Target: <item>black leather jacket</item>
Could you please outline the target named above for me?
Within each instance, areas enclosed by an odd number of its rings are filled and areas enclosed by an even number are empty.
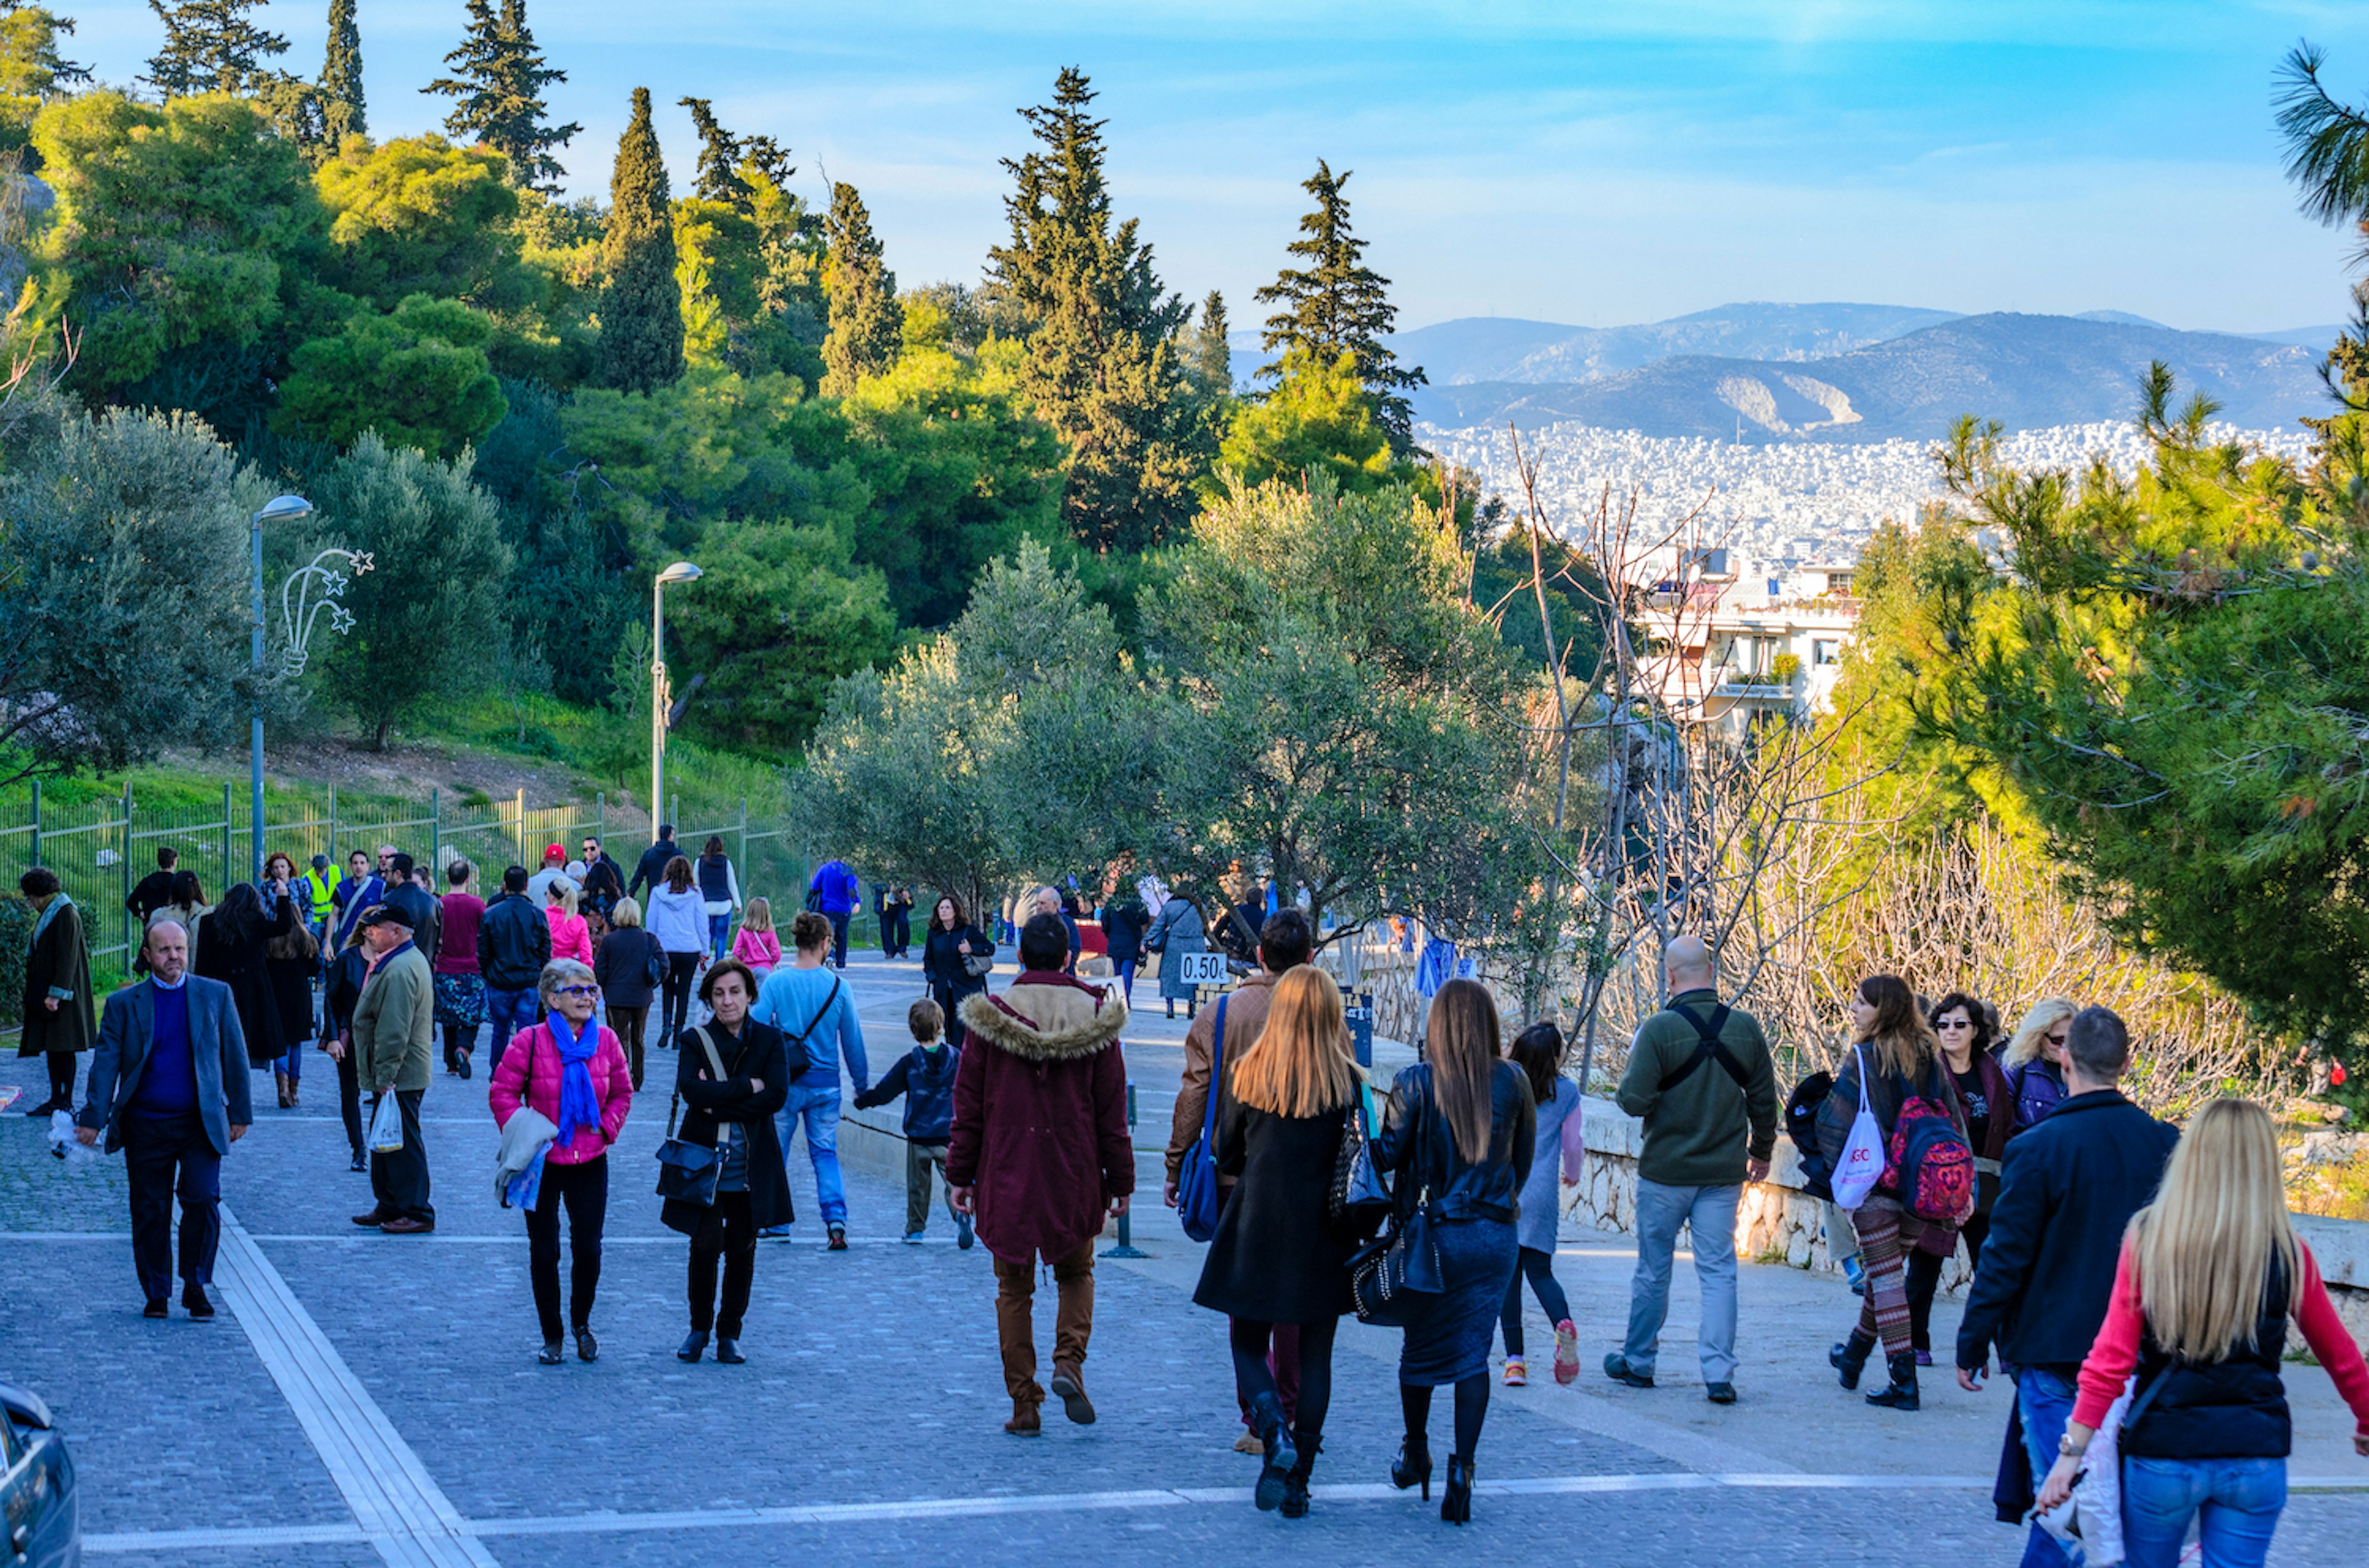
[[[1372,1155],[1377,1169],[1398,1173],[1394,1192],[1407,1209],[1427,1190],[1435,1220],[1452,1221],[1483,1219],[1511,1223],[1517,1216],[1519,1193],[1536,1150],[1536,1109],[1526,1075],[1513,1062],[1499,1060],[1492,1074],[1492,1124],[1487,1156],[1479,1163],[1467,1162],[1457,1149],[1435,1100],[1432,1065],[1422,1061],[1402,1070],[1394,1082],[1386,1127],[1372,1139]]]

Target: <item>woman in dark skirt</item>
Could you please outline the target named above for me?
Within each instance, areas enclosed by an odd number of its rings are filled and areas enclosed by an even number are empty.
[[[1390,1478],[1402,1489],[1428,1482],[1431,1471],[1426,1427],[1435,1387],[1455,1387],[1454,1442],[1441,1513],[1447,1522],[1469,1523],[1474,1455],[1490,1396],[1488,1361],[1497,1319],[1516,1265],[1518,1192],[1535,1153],[1535,1108],[1527,1077],[1519,1067],[1500,1058],[1500,1029],[1494,1001],[1477,980],[1448,981],[1434,998],[1425,1030],[1427,1059],[1401,1071],[1393,1086],[1389,1124],[1372,1141],[1375,1167],[1396,1173],[1395,1186],[1402,1207],[1426,1201],[1445,1288],[1406,1331],[1399,1373],[1407,1436]]]
[[[1356,1081],[1337,985],[1328,974],[1301,965],[1276,981],[1263,1031],[1228,1077],[1217,1154],[1219,1173],[1238,1178],[1227,1201],[1194,1298],[1196,1304],[1230,1314],[1230,1342],[1237,1379],[1264,1447],[1265,1463],[1255,1491],[1256,1507],[1299,1518],[1308,1512],[1310,1478],[1329,1403],[1332,1351],[1339,1317],[1352,1307],[1346,1267],[1352,1239],[1327,1223],[1327,1198]],[[1299,1369],[1296,1427],[1288,1428],[1268,1357],[1268,1343],[1276,1324],[1299,1325]]]

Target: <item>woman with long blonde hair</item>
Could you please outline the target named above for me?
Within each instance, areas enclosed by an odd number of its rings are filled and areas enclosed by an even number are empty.
[[[2027,1010],[2002,1054],[2014,1104],[2014,1135],[2038,1123],[2068,1095],[2065,1077],[2066,1044],[2071,1019],[2078,1010],[2077,1003],[2060,996],[2041,1000]]]
[[[2256,1568],[2264,1562],[2283,1505],[2292,1432],[2280,1368],[2292,1322],[2356,1415],[2355,1452],[2369,1457],[2369,1366],[2330,1302],[2316,1261],[2290,1223],[2276,1135],[2268,1114],[2250,1101],[2225,1099],[2204,1104],[2175,1147],[2155,1201],[2134,1216],[2124,1240],[2106,1319],[2081,1369],[2074,1412],[2039,1500],[2053,1508],[2071,1492],[2089,1443],[2134,1369],[2139,1380],[2120,1436],[2124,1546],[2131,1568],[2172,1568],[2180,1560],[2190,1520],[2199,1521],[2204,1568]]]
[[[1818,1112],[1819,1146],[1838,1150],[1845,1147],[1863,1094],[1888,1147],[1904,1106],[1913,1097],[1947,1108],[1962,1141],[1968,1139],[1963,1107],[1941,1059],[1938,1039],[1907,984],[1897,976],[1877,975],[1864,978],[1851,997],[1854,1046],[1837,1069],[1835,1087]],[[1868,1357],[1880,1340],[1884,1349],[1889,1384],[1866,1397],[1871,1405],[1913,1411],[1921,1407],[1904,1264],[1910,1248],[1955,1251],[1955,1229],[1927,1223],[1909,1211],[1892,1173],[1888,1174],[1849,1216],[1860,1244],[1865,1280],[1857,1322],[1843,1343],[1832,1346],[1829,1358],[1843,1389],[1856,1389]]]
[[[1393,1087],[1391,1124],[1374,1139],[1371,1156],[1378,1169],[1394,1172],[1401,1213],[1426,1202],[1444,1288],[1405,1333],[1399,1371],[1406,1437],[1390,1479],[1401,1488],[1422,1484],[1427,1496],[1431,1468],[1426,1428],[1435,1387],[1455,1386],[1454,1444],[1441,1513],[1448,1522],[1469,1523],[1475,1450],[1490,1397],[1488,1361],[1500,1312],[1516,1265],[1518,1195],[1535,1152],[1536,1111],[1525,1070],[1501,1057],[1499,1020],[1494,999],[1478,980],[1450,979],[1434,998],[1425,1026],[1426,1059],[1400,1072]]]
[[[1230,1314],[1230,1345],[1238,1385],[1265,1452],[1254,1499],[1262,1511],[1280,1506],[1288,1518],[1307,1513],[1309,1482],[1329,1404],[1332,1350],[1339,1317],[1352,1307],[1345,1265],[1355,1239],[1327,1223],[1327,1200],[1345,1123],[1359,1085],[1336,981],[1322,970],[1299,964],[1276,979],[1264,1027],[1227,1076],[1217,1152],[1219,1173],[1235,1178],[1195,1294],[1196,1304]],[[1299,1371],[1295,1425],[1288,1427],[1267,1351],[1277,1325],[1297,1325]]]

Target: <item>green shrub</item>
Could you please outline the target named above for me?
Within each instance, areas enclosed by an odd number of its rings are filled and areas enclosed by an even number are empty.
[[[0,1023],[21,1023],[23,979],[36,914],[29,902],[14,894],[0,898]]]

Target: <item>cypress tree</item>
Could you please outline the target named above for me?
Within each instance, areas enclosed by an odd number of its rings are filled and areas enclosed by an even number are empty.
[[[749,191],[738,172],[745,153],[740,140],[721,126],[712,112],[712,100],[685,96],[678,104],[689,109],[702,146],[695,174],[695,194],[700,200],[736,204],[745,200]]]
[[[1040,149],[1002,166],[1014,176],[1015,191],[1005,199],[1012,242],[990,252],[990,284],[994,304],[1019,324],[1027,344],[1021,385],[1036,413],[1059,433],[1071,455],[1062,514],[1073,535],[1096,548],[1142,551],[1174,535],[1195,509],[1191,481],[1203,464],[1207,443],[1177,350],[1176,336],[1191,312],[1179,295],[1165,294],[1133,219],[1114,225],[1103,168],[1102,122],[1087,112],[1095,96],[1084,73],[1066,67],[1058,78],[1053,104],[1022,109]]]
[[[445,120],[445,129],[456,138],[472,138],[502,153],[509,163],[511,184],[554,195],[566,171],[551,154],[581,130],[580,123],[545,124],[544,87],[566,81],[566,73],[546,66],[526,21],[524,0],[502,0],[498,13],[491,0],[466,0],[469,21],[462,44],[444,58],[455,74],[431,82],[421,92],[452,97],[457,104]]]
[[[1203,301],[1192,354],[1192,376],[1207,396],[1219,397],[1230,395],[1232,388],[1227,314],[1221,292],[1213,289]]]
[[[1375,405],[1377,420],[1389,434],[1394,452],[1404,454],[1412,446],[1412,408],[1402,392],[1427,382],[1420,368],[1405,369],[1379,339],[1391,331],[1397,312],[1386,296],[1390,281],[1363,264],[1366,242],[1354,237],[1344,188],[1352,171],[1334,176],[1323,159],[1303,188],[1317,199],[1316,210],[1303,216],[1299,226],[1303,236],[1287,248],[1311,264],[1304,269],[1284,268],[1274,284],[1257,291],[1258,302],[1284,306],[1265,322],[1261,345],[1265,350],[1303,350],[1316,364],[1332,365],[1345,351],[1355,355],[1359,378]],[[1259,373],[1270,378],[1279,374],[1280,356]]]
[[[319,82],[326,143],[333,150],[346,135],[363,135],[367,130],[361,56],[356,14],[356,0],[330,0],[326,55]]]
[[[684,329],[669,183],[653,122],[649,89],[635,88],[631,120],[621,139],[613,169],[604,248],[608,282],[601,301],[600,378],[603,384],[623,390],[648,392],[678,379],[684,368]]]
[[[820,389],[826,396],[846,396],[864,378],[882,373],[893,364],[902,342],[903,308],[895,296],[895,278],[883,265],[883,247],[872,230],[866,209],[853,185],[836,182],[828,221],[828,259],[826,274],[830,332],[822,352],[828,371]]]
[[[148,0],[149,7],[163,23],[166,33],[162,50],[148,61],[148,80],[167,98],[212,92],[245,92],[272,74],[262,64],[263,58],[285,53],[290,46],[285,37],[253,25],[245,15],[264,0]]]

